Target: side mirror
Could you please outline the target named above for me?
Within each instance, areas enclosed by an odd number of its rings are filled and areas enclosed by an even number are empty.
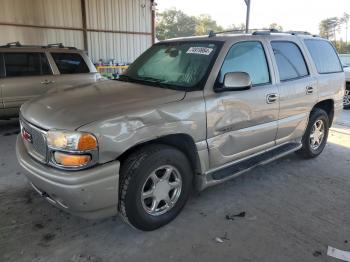
[[[248,73],[244,72],[229,72],[225,74],[224,79],[223,87],[219,88],[218,87],[215,91],[219,92],[232,91],[239,91],[246,90],[250,89],[252,85],[251,80],[251,79]]]

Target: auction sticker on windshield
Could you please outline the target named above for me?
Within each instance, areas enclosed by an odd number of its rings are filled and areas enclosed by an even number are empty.
[[[210,55],[210,54],[213,50],[212,48],[202,47],[190,47],[188,51],[185,53],[190,54],[195,54],[206,55]]]

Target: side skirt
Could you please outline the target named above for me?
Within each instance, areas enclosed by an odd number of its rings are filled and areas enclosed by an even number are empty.
[[[202,175],[198,175],[196,178],[196,188],[201,191],[208,187],[222,183],[226,181],[234,178],[252,169],[257,166],[264,165],[275,160],[298,150],[302,147],[302,143],[288,143],[277,147],[245,159],[237,161],[219,168],[209,171]]]

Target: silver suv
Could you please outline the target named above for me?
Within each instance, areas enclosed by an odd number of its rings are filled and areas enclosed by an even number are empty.
[[[45,46],[24,46],[17,42],[8,44],[4,46],[0,46],[0,119],[18,116],[19,108],[23,103],[44,93],[53,88],[64,88],[94,82],[101,77],[88,57],[84,52],[73,47],[65,47],[61,44],[56,44]]]
[[[304,158],[313,158],[321,154],[326,144],[329,128],[342,107],[345,84],[344,73],[336,51],[329,41],[315,36],[265,31],[257,31],[250,34],[211,34],[205,37],[175,39],[155,44],[135,61],[118,81],[105,81],[80,88],[50,93],[23,105],[21,109],[21,133],[17,141],[17,157],[34,189],[54,205],[71,213],[88,218],[101,218],[119,213],[124,220],[140,230],[153,230],[166,224],[175,218],[184,206],[192,189],[202,190],[237,176],[256,166],[264,164],[295,151]]]

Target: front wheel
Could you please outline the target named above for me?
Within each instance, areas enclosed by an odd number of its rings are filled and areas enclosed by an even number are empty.
[[[329,130],[329,119],[327,114],[323,109],[316,108],[311,112],[308,125],[304,135],[302,139],[302,148],[298,152],[302,157],[307,158],[312,158],[316,157],[321,154],[324,149],[327,142]]]
[[[187,201],[190,193],[192,182],[192,170],[189,162],[187,158],[182,152],[175,148],[164,145],[151,145],[140,149],[129,157],[122,163],[120,189],[119,212],[123,219],[137,229],[148,231],[156,229],[168,223],[178,215]]]

